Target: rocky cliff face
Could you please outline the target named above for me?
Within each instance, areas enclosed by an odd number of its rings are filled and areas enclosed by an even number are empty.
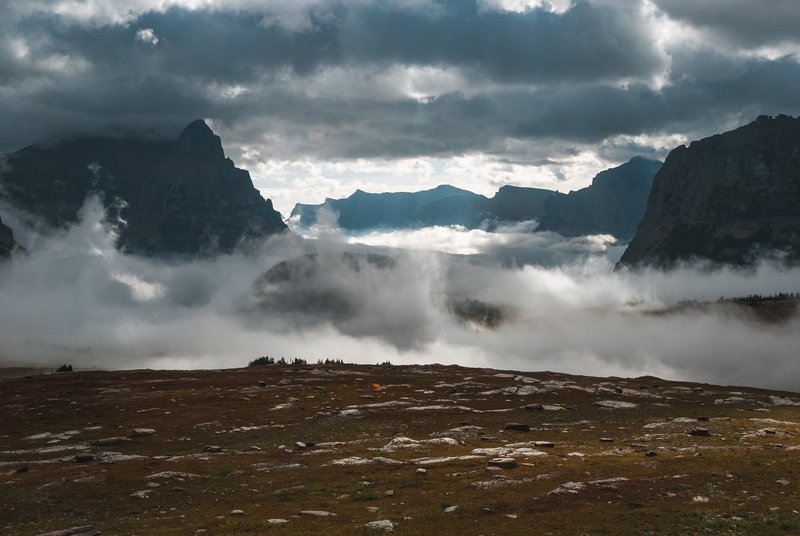
[[[783,116],[773,118],[761,116],[754,122],[735,130],[693,142],[689,147],[681,146],[672,151],[655,177],[646,212],[631,243],[623,255],[618,266],[638,267],[647,265],[667,268],[681,261],[704,259],[717,263],[748,264],[760,255],[783,251],[791,261],[800,258],[800,119]]]
[[[15,245],[12,229],[2,223],[0,219],[0,259],[10,257]]]
[[[3,196],[25,210],[41,217],[52,226],[63,226],[75,221],[87,195],[97,193],[102,195],[111,222],[125,220],[120,226],[118,246],[129,252],[152,254],[193,254],[231,251],[243,240],[286,230],[279,213],[274,210],[270,201],[263,199],[254,187],[247,171],[236,168],[231,160],[225,157],[220,140],[201,119],[189,125],[175,143],[157,143],[134,140],[87,138],[69,141],[52,146],[32,146],[6,157],[8,171],[2,176]]]
[[[644,215],[653,178],[662,165],[660,161],[646,159],[641,157],[635,157],[621,166],[603,171],[596,176],[589,187],[566,194],[558,194],[551,196],[544,202],[543,215],[538,230],[542,231],[550,230],[565,236],[578,236],[598,234],[609,234],[621,240],[629,240],[634,236],[638,224]]]

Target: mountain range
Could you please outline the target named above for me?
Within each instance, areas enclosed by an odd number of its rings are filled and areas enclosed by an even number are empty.
[[[539,230],[550,230],[566,236],[576,236],[592,234],[609,234],[623,240],[630,240],[643,214],[654,175],[661,166],[661,162],[634,156],[629,162],[598,174],[590,186],[567,194],[545,189],[504,186],[491,198],[445,185],[427,191],[370,194],[359,190],[346,199],[327,199],[320,205],[297,204],[291,214],[301,226],[313,226],[322,210],[336,216],[339,227],[349,231],[365,231],[375,229],[417,228],[438,225],[460,225],[470,229],[482,227],[491,229],[499,225],[531,220],[540,220]]]
[[[567,194],[544,189],[504,186],[491,198],[445,184],[423,192],[369,193],[359,190],[346,199],[327,199],[322,205],[296,205],[291,216],[302,226],[313,226],[325,212],[347,231],[412,228],[436,225],[454,225],[491,230],[500,225],[536,219],[539,231],[551,231],[567,236],[607,234],[630,243],[617,267],[671,267],[685,261],[704,260],[720,264],[749,264],[763,255],[778,256],[793,263],[800,259],[800,120],[782,115],[775,117],[762,116],[746,126],[673,149],[664,163],[637,157],[620,166],[598,173],[590,186]],[[0,185],[0,201],[57,228],[76,223],[87,196],[96,195],[102,199],[109,224],[115,226],[118,247],[125,252],[149,255],[201,255],[232,251],[242,243],[288,230],[281,217],[254,187],[247,170],[238,169],[224,153],[221,141],[201,119],[187,126],[175,143],[96,137],[34,145],[4,156]],[[18,248],[12,230],[0,220],[0,257],[8,257]]]
[[[41,144],[28,147],[5,156],[6,170],[1,179],[2,199],[56,227],[61,227],[76,222],[87,195],[96,194],[102,198],[110,223],[116,227],[119,247],[126,252],[149,254],[200,254],[231,251],[243,241],[283,231],[287,228],[269,200],[264,200],[255,188],[247,171],[236,168],[231,160],[225,157],[221,141],[201,119],[189,124],[174,143],[108,138],[83,138],[52,144]]]

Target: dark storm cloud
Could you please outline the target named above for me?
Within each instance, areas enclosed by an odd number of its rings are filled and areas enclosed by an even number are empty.
[[[788,41],[796,43],[800,42],[798,31],[800,24],[800,10],[795,0],[769,0],[761,2],[753,2],[749,0],[655,0],[655,4],[671,18],[685,22],[702,29],[714,30],[732,41],[748,45],[756,45],[773,44]]]
[[[291,28],[270,21],[269,7],[143,10],[123,24],[72,19],[43,8],[23,13],[13,1],[0,8],[0,153],[45,139],[84,133],[175,138],[186,123],[198,117],[209,118],[228,130],[227,144],[259,146],[262,157],[289,160],[307,157],[322,159],[442,157],[482,151],[512,162],[537,162],[594,148],[602,156],[654,153],[654,148],[628,141],[612,147],[598,145],[616,136],[683,134],[695,139],[750,121],[760,114],[800,114],[800,104],[795,94],[799,71],[797,59],[730,54],[713,43],[659,40],[659,24],[668,18],[703,29],[714,22],[730,36],[740,35],[740,46],[768,41],[769,20],[776,20],[775,40],[789,40],[796,15],[779,0],[752,8],[743,1],[723,14],[720,1],[699,6],[676,0],[662,0],[657,4],[665,11],[654,17],[641,1],[608,2],[581,0],[561,14],[539,8],[516,12],[492,8],[477,2],[319,2],[297,9],[308,22]],[[392,69],[430,69],[460,80],[423,99],[402,89],[405,74]],[[387,81],[367,92],[359,83],[373,84],[382,76]],[[745,35],[749,12],[757,28]],[[507,139],[523,141],[510,151]],[[266,134],[278,142],[260,142]]]

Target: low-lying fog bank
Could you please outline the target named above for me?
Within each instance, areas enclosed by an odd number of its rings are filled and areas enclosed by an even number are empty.
[[[360,363],[411,363],[432,362],[597,375],[636,376],[650,374],[667,378],[785,389],[794,388],[800,365],[795,356],[800,345],[800,318],[777,324],[758,322],[724,308],[660,315],[642,313],[687,299],[715,301],[720,297],[800,291],[800,271],[766,263],[751,271],[724,270],[711,272],[689,266],[672,272],[613,273],[613,266],[624,248],[603,236],[566,239],[551,233],[535,233],[525,224],[491,233],[453,228],[437,228],[346,237],[331,229],[321,230],[315,240],[283,235],[265,241],[257,250],[182,263],[124,255],[113,249],[113,237],[102,224],[102,206],[89,200],[81,223],[66,231],[45,235],[21,227],[14,214],[3,212],[3,221],[15,220],[15,234],[29,251],[0,266],[0,363],[109,367],[192,368],[242,366],[259,355],[306,359],[310,363],[328,358]]]

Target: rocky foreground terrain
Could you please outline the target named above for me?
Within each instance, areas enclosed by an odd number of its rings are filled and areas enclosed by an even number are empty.
[[[371,534],[383,531],[417,535],[496,534],[762,534],[799,532],[800,394],[669,381],[648,377],[630,379],[575,376],[545,372],[525,373],[446,366],[273,365],[241,369],[190,371],[89,371],[6,378],[0,383],[0,534],[33,535],[74,528],[60,534]]]

